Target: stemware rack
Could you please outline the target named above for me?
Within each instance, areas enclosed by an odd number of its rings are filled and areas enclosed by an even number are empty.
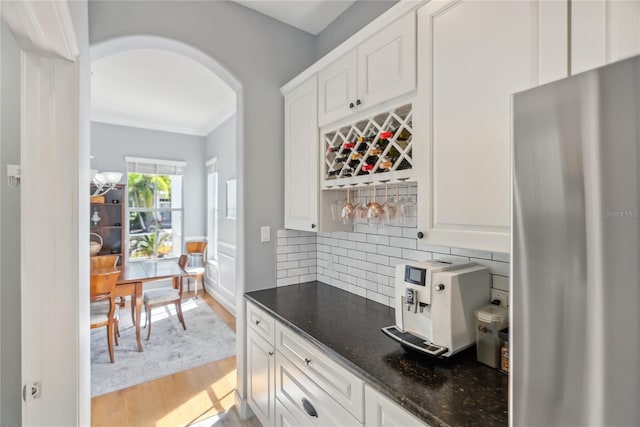
[[[412,104],[407,104],[322,134],[323,164],[323,173],[322,188],[327,189],[383,182],[409,180],[415,177],[413,154],[413,130],[412,123],[413,109]]]

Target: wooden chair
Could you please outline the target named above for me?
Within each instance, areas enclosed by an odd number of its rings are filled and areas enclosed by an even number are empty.
[[[151,311],[153,307],[162,306],[170,304],[175,304],[178,317],[185,331],[186,327],[184,320],[181,307],[183,286],[181,277],[174,280],[172,288],[164,288],[151,290],[144,292],[143,299],[143,303],[145,308],[146,318],[145,325],[148,329],[147,340],[150,340],[151,328]],[[187,263],[188,258],[186,255],[182,255],[179,259],[178,264],[184,269]]]
[[[90,265],[91,269],[97,268],[116,267],[119,257],[119,255],[103,255],[101,256],[96,256],[90,257]]]
[[[120,271],[116,270],[112,272],[90,276],[90,328],[93,329],[104,326],[107,326],[107,339],[108,347],[111,363],[115,361],[114,357],[113,344],[114,338],[117,345],[118,325],[118,307],[115,302],[114,291]]]
[[[206,255],[208,246],[207,242],[192,241],[186,243],[186,251],[187,255],[192,256],[196,254],[201,254],[202,258],[201,265],[193,266],[188,266],[184,268],[186,273],[187,283],[187,287],[189,291],[189,278],[194,276],[194,298],[197,298],[198,286],[198,280],[201,278],[203,290],[205,289],[205,277]]]

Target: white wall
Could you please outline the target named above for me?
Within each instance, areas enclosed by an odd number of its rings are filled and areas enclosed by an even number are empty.
[[[260,225],[269,225],[275,230],[283,225],[283,98],[278,89],[314,60],[314,38],[310,35],[266,17],[234,3],[217,1],[201,2],[176,1],[115,2],[107,1],[91,1],[90,6],[90,37],[93,44],[119,37],[145,34],[165,37],[183,42],[203,51],[228,69],[243,85],[244,154],[239,160],[244,170],[241,184],[244,189],[244,225],[246,238],[242,245],[247,263],[244,273],[247,291],[275,286],[275,241],[265,244],[259,242]]]
[[[365,1],[361,0],[354,3],[339,16],[324,30],[316,36],[315,54],[317,59],[323,56],[350,37],[366,25],[397,3],[397,0],[385,0]]]
[[[236,246],[236,220],[226,218],[226,181],[237,178],[236,167],[236,151],[237,146],[236,135],[236,115],[234,114],[210,133],[206,138],[205,151],[205,159],[208,160],[214,157],[218,159],[217,163],[218,179],[218,240],[231,245]]]
[[[196,136],[102,123],[92,122],[91,131],[91,153],[94,157],[91,161],[92,168],[101,171],[118,171],[126,175],[126,167],[125,156],[181,161],[185,161],[187,165],[184,173],[183,190],[183,235],[187,240],[191,237],[201,237],[206,235],[206,201],[204,197],[206,190],[206,170],[204,165],[205,147],[205,138]],[[121,182],[126,183],[124,176]]]
[[[0,426],[16,426],[21,424],[21,402],[20,398],[21,378],[20,291],[21,284],[20,261],[20,188],[7,187],[6,164],[20,164],[20,51],[12,34],[3,20],[0,25],[1,29],[0,61],[1,65],[1,120],[2,124],[0,139],[0,212],[1,229],[0,290],[1,341],[0,369],[2,380],[0,386],[0,395],[2,411],[0,411]]]

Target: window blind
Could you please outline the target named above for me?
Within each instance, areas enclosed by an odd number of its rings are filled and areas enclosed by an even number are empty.
[[[186,162],[182,161],[161,160],[157,159],[150,159],[131,157],[127,157],[125,158],[127,165],[127,172],[132,172],[165,175],[183,175],[186,166]]]

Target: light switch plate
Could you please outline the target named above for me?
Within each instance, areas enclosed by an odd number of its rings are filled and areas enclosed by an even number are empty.
[[[270,240],[270,226],[261,226],[261,242],[269,242]]]

